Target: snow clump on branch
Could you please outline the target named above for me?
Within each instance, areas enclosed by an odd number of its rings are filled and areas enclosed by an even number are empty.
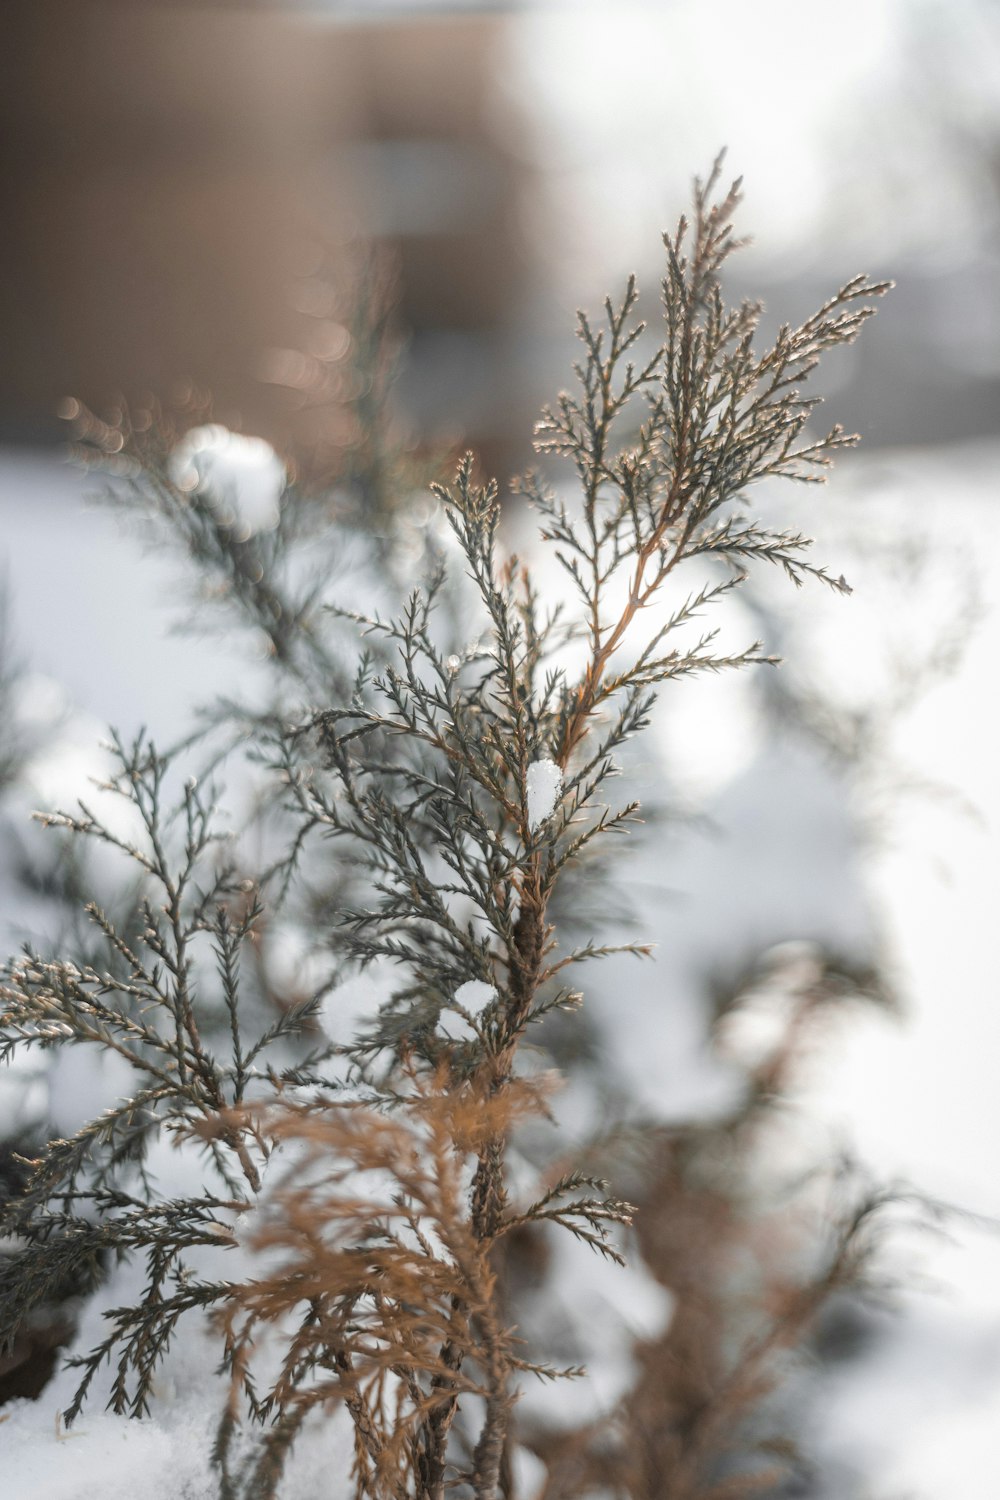
[[[225,516],[227,523],[239,525],[248,536],[271,529],[279,523],[280,499],[287,480],[285,466],[270,444],[263,439],[232,432],[220,424],[207,424],[189,430],[174,449],[170,461],[171,476],[179,488],[187,492],[200,491],[216,511]]]
[[[531,830],[536,829],[552,815],[562,788],[562,771],[551,759],[546,757],[535,761],[528,768],[526,782],[528,822]]]
[[[469,980],[460,985],[454,993],[453,1002],[459,1007],[464,1010],[475,1013],[484,1009],[486,1005],[496,998],[496,990],[485,981],[477,980]]]

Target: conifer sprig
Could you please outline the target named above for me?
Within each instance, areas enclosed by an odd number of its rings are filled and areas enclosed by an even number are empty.
[[[0,979],[0,1058],[22,1048],[85,1044],[117,1052],[137,1077],[130,1100],[32,1160],[26,1189],[2,1220],[27,1243],[0,1267],[7,1337],[74,1266],[93,1284],[104,1251],[146,1254],[148,1283],[138,1304],[110,1311],[108,1337],[87,1357],[72,1417],[105,1360],[117,1360],[111,1403],[137,1416],[146,1410],[157,1365],[185,1313],[214,1307],[232,1386],[215,1453],[224,1498],[275,1496],[289,1446],[310,1416],[340,1402],[354,1423],[357,1493],[382,1500],[440,1500],[456,1484],[483,1500],[498,1496],[520,1377],[561,1373],[528,1357],[509,1324],[504,1245],[528,1226],[557,1226],[616,1262],[633,1209],[594,1174],[570,1167],[522,1202],[508,1168],[510,1138],[526,1115],[548,1110],[547,1087],[528,1081],[520,1048],[528,1029],[581,1002],[569,971],[621,951],[648,956],[648,942],[564,941],[553,906],[639,815],[636,799],[607,802],[619,748],[646,726],[655,697],[677,679],[772,661],[758,642],[734,651],[698,623],[735,593],[758,561],[847,593],[846,582],[809,561],[807,537],[753,517],[747,492],[762,479],[816,480],[848,438],[837,428],[814,440],[804,430],[816,402],[799,389],[824,352],[854,339],[887,285],[855,277],[797,330],[783,325],[770,349],[756,350],[760,305],[725,306],[719,274],[740,243],[731,229],[740,184],[718,198],[719,161],[666,246],[663,343],[648,354],[634,278],[597,324],[581,313],[577,387],[542,415],[538,452],[569,462],[575,488],[555,489],[534,474],[519,487],[542,515],[542,535],[568,582],[568,598],[549,602],[523,561],[503,555],[499,491],[464,457],[452,483],[432,486],[449,530],[424,539],[424,580],[402,587],[400,556],[380,533],[368,554],[397,602],[365,612],[338,606],[320,579],[296,586],[293,487],[286,489],[276,530],[262,541],[235,535],[206,497],[179,492],[165,454],[147,437],[113,445],[131,464],[132,500],[146,501],[243,617],[265,631],[283,684],[269,710],[237,713],[267,777],[264,800],[285,841],[258,881],[246,881],[217,835],[213,799],[191,780],[167,807],[173,763],[144,739],[115,747],[119,768],[109,785],[138,821],[134,838],[85,806],[45,821],[124,854],[142,878],[135,935],[90,910],[108,957],[104,968],[26,954]],[[295,897],[329,972],[311,996],[243,1039],[256,1000],[247,965],[264,928]],[[219,1190],[165,1201],[141,1172],[144,1146],[163,1132],[203,1148]],[[358,976],[382,991],[357,1030],[314,1045],[303,1034],[325,996],[333,1032],[338,985]],[[404,526],[405,505],[388,503],[386,450],[359,448],[383,526]],[[231,1256],[233,1273],[201,1276],[188,1262],[193,1251]],[[238,1458],[241,1413],[265,1429],[254,1455]],[[263,1374],[254,1346],[277,1344],[277,1365]],[[266,1259],[241,1263],[248,1242]]]

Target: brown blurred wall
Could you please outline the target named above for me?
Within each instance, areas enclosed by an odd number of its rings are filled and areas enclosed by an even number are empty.
[[[510,431],[524,419],[509,362],[509,331],[529,269],[518,229],[522,172],[490,131],[488,108],[501,24],[489,17],[421,18],[363,25],[320,24],[290,13],[240,5],[226,8],[38,1],[5,9],[0,47],[0,437],[17,441],[57,440],[56,407],[69,392],[100,408],[116,395],[170,394],[185,380],[212,391],[219,416],[238,412],[244,426],[282,440],[289,412],[280,392],[256,378],[263,350],[294,344],[300,333],[289,295],[309,243],[372,233],[396,245],[401,265],[401,321],[414,334],[410,385],[421,394],[419,418],[478,445],[503,467]],[[449,382],[441,350],[461,349],[476,378]]]

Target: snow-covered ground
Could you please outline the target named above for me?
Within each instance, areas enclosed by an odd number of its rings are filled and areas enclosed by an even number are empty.
[[[861,883],[866,884],[888,942],[907,1013],[901,1021],[874,1014],[855,1016],[804,1083],[800,1102],[834,1143],[849,1140],[880,1177],[898,1177],[981,1215],[1000,1215],[996,1154],[1000,1135],[1000,1011],[996,1004],[1000,719],[995,706],[995,664],[1000,622],[988,607],[1000,599],[1000,517],[994,492],[1000,446],[887,455],[846,465],[826,495],[808,502],[831,547],[863,537],[856,598],[831,602],[809,589],[791,599],[791,608],[841,700],[884,692],[872,654],[925,650],[945,637],[956,596],[935,579],[935,565],[976,571],[988,612],[953,678],[938,685],[896,726],[895,747],[914,771],[952,786],[980,810],[979,824],[919,794],[894,803],[886,817],[889,837],[858,867],[842,788],[815,753],[788,741],[771,743],[744,688],[710,681],[660,724],[693,798],[715,821],[717,837],[688,840],[674,868],[664,862],[649,897],[660,945],[657,963],[639,982],[630,968],[606,1040],[641,1101],[685,1113],[723,1098],[728,1080],[716,1061],[701,1055],[697,1009],[681,1002],[707,967],[793,937],[824,938],[856,950],[871,940]],[[145,723],[162,742],[180,737],[196,705],[220,688],[233,658],[219,660],[213,642],[172,634],[179,577],[172,561],[146,556],[110,513],[83,506],[92,480],[50,458],[11,454],[0,459],[0,569],[10,585],[12,636],[30,671],[28,708],[41,726],[65,714],[55,742],[31,767],[38,801],[72,796],[106,722],[129,734]],[[952,1224],[953,1243],[920,1240],[899,1247],[897,1261],[919,1266],[938,1285],[905,1294],[902,1310],[868,1362],[852,1367],[828,1392],[821,1446],[868,1477],[873,1493],[925,1500],[996,1500],[1000,1419],[1000,1235]],[[197,1453],[213,1419],[195,1336],[188,1335],[170,1360],[163,1413],[139,1431],[91,1407],[69,1439],[55,1428],[64,1387],[0,1415],[0,1452],[5,1500],[69,1500],[136,1493],[207,1500],[214,1488]],[[293,1494],[339,1496],[335,1474],[348,1463],[341,1435],[333,1434],[325,1469],[305,1451]],[[914,528],[928,536],[926,572],[903,568]],[[0,915],[5,947],[13,922],[8,907]],[[677,901],[662,902],[663,885],[679,888]],[[668,990],[675,998],[669,1013],[655,1003]]]

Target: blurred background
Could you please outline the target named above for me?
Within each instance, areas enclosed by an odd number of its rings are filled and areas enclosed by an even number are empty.
[[[41,0],[6,17],[0,102],[6,218],[0,257],[0,315],[4,332],[0,432],[8,442],[57,443],[57,403],[71,391],[91,404],[194,384],[212,390],[220,413],[281,438],[296,403],[295,372],[279,351],[298,347],[294,279],[308,276],[319,250],[373,237],[392,244],[400,265],[401,321],[411,338],[406,400],[423,432],[459,430],[499,464],[524,459],[526,420],[564,370],[567,312],[630,268],[657,277],[659,233],[722,144],[750,188],[755,249],[739,269],[793,315],[847,265],[894,272],[900,288],[841,380],[839,415],[872,445],[947,442],[995,433],[1000,407],[1000,333],[995,258],[1000,118],[995,7],[984,1],[885,0],[839,5],[661,3],[638,5],[382,5],[83,3]]]
[[[378,4],[37,0],[5,13],[0,61],[0,568],[6,572],[8,647],[28,669],[27,720],[62,725],[59,751],[33,766],[37,798],[56,796],[106,722],[168,734],[223,678],[212,654],[169,635],[171,575],[84,501],[94,482],[64,463],[65,420],[78,400],[99,412],[153,395],[182,407],[210,392],[216,420],[284,447],[318,441],[309,393],[316,363],[335,366],[346,335],[321,275],[373,241],[385,247],[398,279],[401,411],[421,444],[469,444],[502,479],[529,461],[533,416],[567,379],[575,308],[596,305],[634,269],[654,317],[661,237],[722,145],[747,187],[742,223],[754,242],[732,267],[730,293],[762,295],[775,320],[798,320],[858,269],[898,283],[859,344],[835,357],[821,377],[830,417],[863,436],[823,496],[805,498],[833,569],[860,583],[849,604],[793,600],[804,621],[797,670],[826,701],[831,722],[880,732],[877,776],[784,776],[780,848],[753,819],[769,737],[757,708],[733,699],[737,734],[695,706],[676,748],[685,795],[733,836],[699,879],[726,884],[739,914],[739,881],[798,892],[796,912],[752,919],[755,942],[843,934],[837,905],[862,893],[880,930],[906,1014],[861,1016],[809,1078],[801,1103],[849,1140],[878,1176],[904,1179],[981,1217],[1000,1215],[1000,1012],[996,985],[1000,734],[996,682],[1000,580],[1000,10],[993,0],[649,0],[644,4]],[[1000,1416],[1000,1242],[969,1219],[924,1267],[937,1286],[829,1399],[829,1439],[883,1496],[995,1497]],[[849,898],[821,877],[831,819],[858,829]]]

